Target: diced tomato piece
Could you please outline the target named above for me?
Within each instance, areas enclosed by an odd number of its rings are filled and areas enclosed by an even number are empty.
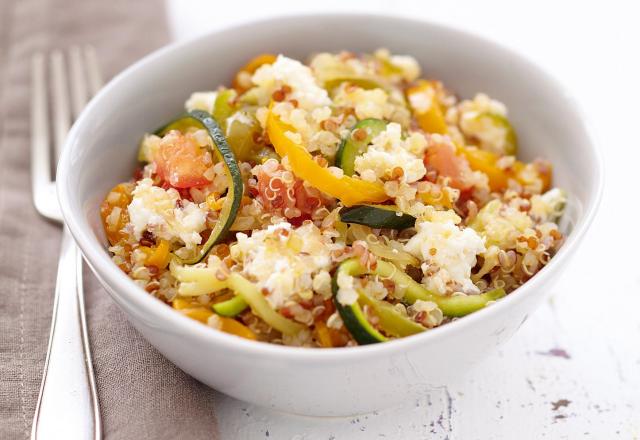
[[[266,209],[275,212],[283,212],[287,209],[292,209],[296,208],[301,212],[300,223],[304,220],[311,218],[310,215],[319,208],[329,203],[329,200],[316,190],[304,186],[303,181],[296,177],[285,179],[285,170],[280,163],[276,166],[261,167],[257,175],[257,186],[254,191]],[[289,219],[293,223],[297,219]]]
[[[450,185],[454,188],[459,189],[463,191],[469,189],[472,185],[471,177],[472,171],[466,158],[458,155],[457,156],[454,145],[443,143],[430,146],[426,154],[424,161],[427,168],[434,169],[440,175],[451,178]]]
[[[210,182],[204,175],[207,170],[211,165],[211,161],[207,159],[206,150],[199,147],[191,137],[183,135],[177,132],[170,132],[165,136],[156,156],[155,160],[158,176],[175,188],[186,188],[202,186],[209,184]]]

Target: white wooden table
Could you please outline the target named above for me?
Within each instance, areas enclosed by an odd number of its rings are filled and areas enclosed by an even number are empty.
[[[323,7],[335,10],[355,9],[422,17],[475,31],[522,51],[554,73],[579,100],[598,133],[606,162],[606,188],[600,212],[582,248],[554,290],[551,299],[535,312],[511,341],[456,384],[432,390],[420,400],[408,402],[405,407],[352,418],[317,419],[280,414],[218,394],[217,416],[223,439],[400,439],[404,440],[421,439],[640,439],[640,232],[640,66],[638,46],[640,40],[639,7],[622,0],[609,1],[602,5],[542,0],[533,2],[465,1],[394,1],[392,10],[382,1],[351,1],[322,0]],[[170,22],[176,40],[250,18],[283,12],[320,10],[298,1],[228,3],[224,6],[205,0],[168,0]]]

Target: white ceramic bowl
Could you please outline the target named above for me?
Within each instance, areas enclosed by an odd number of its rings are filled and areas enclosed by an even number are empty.
[[[289,412],[325,416],[355,414],[396,405],[433,387],[445,385],[510,338],[545,296],[582,239],[595,213],[602,186],[602,170],[593,137],[575,104],[556,81],[531,62],[493,42],[447,27],[414,20],[370,15],[337,14],[284,17],[255,22],[211,33],[195,40],[169,46],[137,62],[110,82],[84,111],[70,133],[58,171],[59,196],[65,220],[92,269],[111,296],[145,338],[176,365],[199,380],[227,394],[243,400]],[[549,264],[527,284],[494,305],[441,328],[388,343],[344,349],[302,349],[252,342],[219,332],[180,315],[136,286],[109,258],[99,218],[99,204],[112,185],[129,178],[136,163],[136,145],[143,132],[150,131],[177,115],[191,91],[215,89],[219,84],[228,84],[234,72],[249,58],[261,52],[274,52],[304,59],[314,51],[371,51],[380,47],[417,57],[427,77],[440,79],[461,96],[469,97],[483,91],[507,104],[510,117],[518,131],[525,160],[543,155],[554,163],[555,183],[569,191],[570,199],[564,223],[569,235],[565,245]]]

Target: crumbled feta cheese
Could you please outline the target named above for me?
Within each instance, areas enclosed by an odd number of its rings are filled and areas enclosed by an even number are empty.
[[[332,296],[331,283],[331,277],[328,271],[324,270],[320,270],[313,278],[312,289],[324,297],[322,298],[328,299]]]
[[[268,116],[269,112],[268,108],[263,106],[264,107],[259,107],[256,111],[256,118],[258,121],[262,129],[266,129],[267,121]]]
[[[395,66],[401,70],[403,79],[409,82],[414,81],[420,76],[421,71],[420,66],[416,59],[410,56],[404,55],[392,55],[390,58],[390,62]]]
[[[355,278],[343,272],[339,272],[337,276],[337,281],[338,289],[337,298],[338,302],[344,306],[348,306],[354,304],[357,300],[359,295],[355,288]]]
[[[309,140],[307,149],[310,151],[319,151],[325,156],[329,157],[333,157],[337,150],[340,143],[340,138],[336,136],[336,135],[329,131],[321,130],[312,136]]]
[[[420,179],[427,173],[422,158],[427,145],[427,140],[422,134],[415,132],[403,139],[401,126],[396,123],[389,123],[384,131],[374,138],[367,151],[355,159],[355,170],[360,174],[366,174],[366,170],[372,170],[379,179],[387,180],[394,177],[394,170],[399,167],[403,172],[401,180],[410,183]]]
[[[409,97],[409,101],[412,108],[416,111],[420,113],[425,113],[429,111],[434,102],[435,89],[433,87],[429,87],[421,90],[419,92],[411,93]]]
[[[406,243],[405,250],[425,262],[436,266],[437,270],[432,276],[426,276],[423,281],[429,289],[442,293],[447,293],[454,288],[467,293],[477,293],[478,289],[470,279],[472,269],[476,263],[476,255],[485,251],[484,240],[471,228],[460,229],[452,220],[444,218],[444,221],[423,220],[416,223],[417,234]]]
[[[128,207],[130,222],[135,238],[139,240],[143,231],[148,230],[158,237],[171,241],[179,239],[189,248],[201,243],[200,233],[205,229],[207,211],[196,204],[186,200],[182,200],[182,208],[178,207],[177,202],[181,199],[179,194],[173,187],[167,190],[153,185],[153,180],[146,178],[139,181],[132,193],[133,197],[132,201]]]
[[[315,275],[330,270],[331,264],[330,252],[333,248],[330,238],[324,237],[319,229],[311,223],[303,225],[296,229],[286,222],[282,222],[274,225],[270,225],[267,229],[254,231],[251,236],[241,233],[236,234],[237,242],[231,246],[231,257],[243,265],[242,273],[257,283],[259,287],[268,289],[266,298],[274,308],[279,309],[295,294],[313,288],[313,279]]]
[[[340,139],[331,132],[322,130],[321,125],[312,115],[313,113],[300,108],[295,108],[290,102],[278,102],[273,107],[273,112],[286,124],[291,126],[295,132],[288,132],[284,134],[297,143],[304,146],[310,152],[320,151],[324,154],[332,156],[337,149]]]
[[[211,113],[213,113],[217,96],[217,92],[194,92],[190,97],[185,103],[185,107],[187,111],[196,110],[202,110]]]
[[[343,326],[343,322],[338,312],[337,311],[333,313],[332,313],[327,320],[327,327],[332,328],[338,330],[342,328]]]
[[[378,300],[382,300],[388,295],[388,290],[380,280],[376,279],[372,279],[367,281],[364,287],[364,292],[369,296]]]
[[[395,72],[386,72],[387,75],[399,76],[403,79],[409,82],[416,80],[420,76],[421,70],[417,61],[414,57],[405,55],[391,55],[390,50],[382,48],[375,51],[374,56],[379,60],[390,65]]]
[[[337,106],[354,108],[356,116],[359,120],[370,118],[385,119],[389,118],[394,109],[389,102],[387,93],[383,90],[378,88],[370,90],[366,90],[359,87],[341,87],[338,91],[334,99],[334,104]]]
[[[284,85],[291,87],[290,98],[297,100],[299,107],[310,111],[317,107],[327,106],[331,104],[327,91],[318,85],[311,69],[298,61],[281,55],[279,55],[276,61],[272,64],[264,65],[257,69],[252,78],[252,82],[270,99],[272,93]]]
[[[513,206],[507,205],[496,199],[491,201],[480,210],[474,220],[469,226],[479,233],[485,238],[487,247],[494,245],[504,249],[515,248],[517,237],[533,226],[533,220],[525,213]]]

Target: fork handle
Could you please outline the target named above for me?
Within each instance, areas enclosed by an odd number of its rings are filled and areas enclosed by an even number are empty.
[[[40,392],[34,417],[31,436],[32,440],[56,439],[73,440],[99,440],[101,436],[99,409],[91,359],[85,315],[82,276],[82,257],[67,228],[64,227],[61,246],[49,343]]]

